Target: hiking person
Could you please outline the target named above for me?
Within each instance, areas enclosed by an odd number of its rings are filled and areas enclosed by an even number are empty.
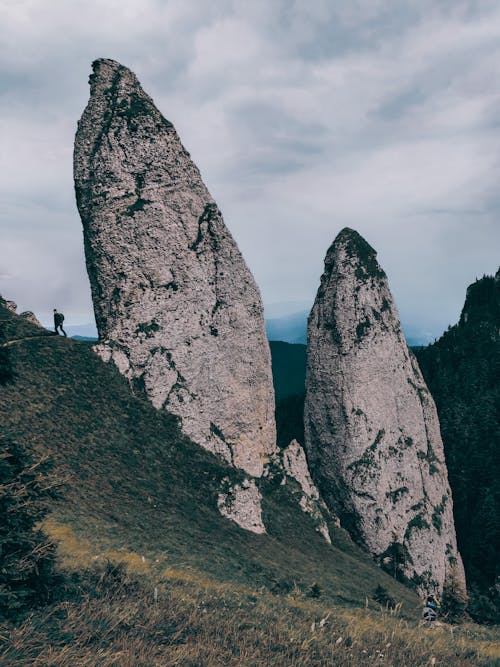
[[[424,605],[423,612],[422,616],[424,621],[426,621],[430,624],[436,621],[437,619],[439,605],[437,601],[433,595],[429,595],[426,600]]]
[[[63,328],[64,316],[62,313],[58,312],[56,308],[54,308],[54,322],[55,332],[58,336],[59,332],[58,329],[60,329],[62,333],[66,338],[68,336],[67,335]]]

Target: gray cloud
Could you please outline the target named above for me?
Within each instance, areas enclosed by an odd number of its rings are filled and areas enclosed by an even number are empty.
[[[354,0],[350,2],[273,0],[201,2],[185,0],[45,0],[5,1],[0,8],[0,118],[2,180],[0,184],[0,293],[46,318],[55,304],[79,324],[92,317],[79,220],[73,198],[72,145],[76,123],[87,101],[90,62],[97,57],[113,57],[133,69],[165,115],[173,121],[207,182],[260,285],[266,302],[312,302],[328,245],[344,225],[354,226],[378,249],[404,320],[435,336],[457,318],[467,284],[480,275],[497,269],[500,235],[497,175],[500,170],[500,7],[494,2]]]

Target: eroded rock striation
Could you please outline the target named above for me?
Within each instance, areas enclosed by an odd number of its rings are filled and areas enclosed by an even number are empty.
[[[78,125],[74,156],[74,173],[77,202],[83,224],[86,258],[100,342],[96,349],[106,361],[112,360],[137,389],[144,390],[153,404],[180,416],[184,432],[199,444],[252,475],[261,477],[266,459],[275,449],[274,397],[269,347],[266,338],[260,292],[216,205],[172,124],[162,116],[130,70],[111,60],[97,60],[93,65],[90,99]]]
[[[392,572],[413,582],[419,590],[441,592],[446,580],[453,579],[465,588],[463,568],[457,549],[450,491],[436,408],[413,355],[408,349],[385,274],[378,264],[375,252],[359,234],[344,228],[326,254],[325,268],[308,323],[308,347],[305,410],[305,444],[312,475],[326,503],[357,541]]]

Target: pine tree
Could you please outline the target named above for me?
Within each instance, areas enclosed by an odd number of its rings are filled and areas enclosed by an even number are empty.
[[[443,591],[441,607],[441,615],[447,620],[452,623],[458,623],[464,619],[468,601],[468,598],[458,577],[456,572],[451,571],[445,583]]]
[[[382,568],[397,580],[403,583],[408,583],[408,580],[405,574],[405,568],[410,561],[411,563],[411,558],[406,548],[403,544],[396,541],[393,541],[383,554],[380,557]]]

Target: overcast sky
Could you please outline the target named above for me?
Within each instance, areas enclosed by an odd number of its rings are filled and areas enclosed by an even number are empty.
[[[291,301],[290,311],[313,301],[327,248],[343,226],[355,227],[376,249],[406,326],[435,336],[458,318],[467,285],[485,273],[496,272],[500,259],[500,3],[425,0],[41,0],[0,0],[0,54],[1,66],[0,293],[47,321],[54,305],[65,312],[68,324],[93,320],[89,288],[84,263],[81,225],[75,204],[72,177],[72,150],[76,123],[86,103],[91,60],[109,56],[132,69],[165,116],[173,122],[209,187],[259,284],[266,305]]]

